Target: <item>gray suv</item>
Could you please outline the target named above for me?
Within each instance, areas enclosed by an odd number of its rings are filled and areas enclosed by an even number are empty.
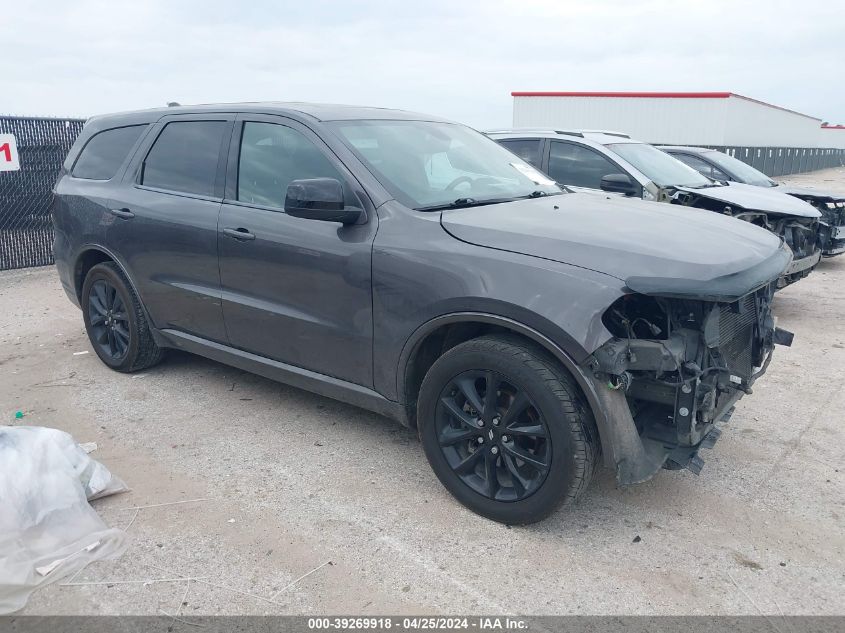
[[[793,259],[788,247],[766,230],[719,215],[625,199],[566,193],[538,171],[478,132],[434,117],[384,109],[300,104],[246,104],[158,109],[91,118],[68,155],[54,191],[55,257],[60,279],[70,299],[80,307],[92,347],[105,364],[120,372],[133,372],[157,363],[167,348],[178,348],[381,413],[417,429],[432,470],[459,501],[486,517],[511,524],[535,521],[582,494],[599,462],[613,470],[622,485],[645,481],[662,468],[700,468],[699,448],[712,446],[722,421],[770,363],[774,343],[789,343],[790,334],[774,327],[771,305],[776,280]]]

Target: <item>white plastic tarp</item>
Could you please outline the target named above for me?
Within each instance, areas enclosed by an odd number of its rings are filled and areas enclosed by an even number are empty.
[[[11,613],[24,607],[29,596],[34,590],[72,575],[93,561],[117,558],[126,549],[125,534],[122,530],[107,527],[89,504],[89,500],[128,490],[125,485],[101,464],[93,459],[66,433],[51,428],[0,426],[0,614]]]

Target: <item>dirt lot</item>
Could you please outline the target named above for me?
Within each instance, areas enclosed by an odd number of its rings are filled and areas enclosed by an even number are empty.
[[[780,325],[797,333],[793,348],[779,348],[767,375],[741,403],[700,475],[664,471],[647,484],[618,490],[611,472],[602,470],[579,506],[531,527],[509,528],[478,517],[458,505],[433,477],[415,435],[375,415],[197,357],[174,352],[161,366],[132,377],[109,371],[90,350],[78,310],[65,298],[52,267],[0,273],[0,411],[7,424],[22,409],[25,424],[57,427],[100,446],[95,455],[132,487],[133,492],[93,503],[109,525],[129,527],[130,547],[119,561],[91,565],[75,582],[204,576],[219,587],[187,582],[51,587],[32,595],[26,614],[154,614],[172,612],[185,594],[184,614],[404,614],[408,613],[627,614],[845,614],[845,486],[843,480],[845,445],[845,257],[824,261],[813,275],[779,294],[775,306]],[[791,182],[845,189],[845,168],[791,178]],[[136,514],[127,507],[195,499],[204,501],[144,509]]]

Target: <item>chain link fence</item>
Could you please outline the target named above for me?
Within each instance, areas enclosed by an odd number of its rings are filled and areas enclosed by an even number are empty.
[[[53,263],[52,243],[53,237],[50,209],[52,198],[52,189],[64,159],[83,126],[84,119],[67,119],[0,116],[0,134],[9,133],[15,136],[19,155],[20,171],[0,171],[0,270],[48,265]]]

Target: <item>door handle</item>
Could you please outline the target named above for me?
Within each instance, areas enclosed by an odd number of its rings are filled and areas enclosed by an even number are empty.
[[[245,241],[254,240],[256,236],[247,229],[243,228],[224,228],[223,231],[224,234],[238,240]]]
[[[110,213],[115,216],[120,218],[129,219],[134,218],[135,214],[130,210],[126,208],[119,209],[110,209]]]

